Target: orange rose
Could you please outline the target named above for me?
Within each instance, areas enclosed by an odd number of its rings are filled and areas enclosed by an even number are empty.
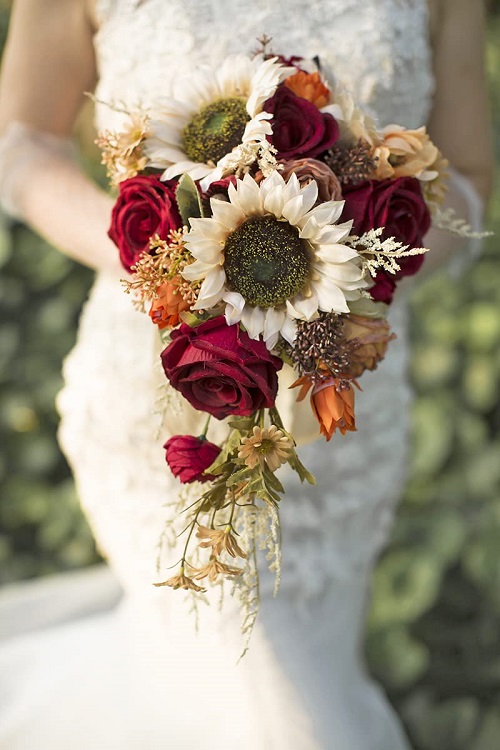
[[[350,314],[344,320],[342,333],[349,345],[349,355],[350,367],[347,375],[351,378],[359,377],[365,369],[374,370],[379,362],[384,358],[389,342],[394,339],[395,335],[391,334],[389,326],[385,319],[376,319]]]
[[[309,73],[300,70],[285,80],[285,86],[292,90],[296,95],[305,99],[312,103],[319,109],[324,107],[330,103],[330,92],[327,86],[322,82],[319,72]]]
[[[348,431],[356,431],[354,409],[354,390],[351,382],[346,380],[332,377],[314,384],[311,396],[311,408],[320,426],[320,431],[328,442],[338,428],[343,435]],[[302,386],[296,401],[302,401],[313,384],[309,377],[303,376],[293,383],[291,387]]]
[[[175,277],[171,281],[162,283],[159,287],[157,291],[158,296],[153,301],[149,314],[154,323],[161,329],[176,326],[180,321],[180,313],[189,309],[190,305],[185,301],[179,291],[179,284],[183,282],[179,277]]]
[[[402,177],[417,177],[425,179],[427,171],[435,164],[439,153],[437,147],[433,144],[424,127],[414,130],[407,130],[398,125],[389,125],[378,134],[379,140],[374,150],[373,157],[377,159],[377,168],[373,176],[375,180],[391,179]]]

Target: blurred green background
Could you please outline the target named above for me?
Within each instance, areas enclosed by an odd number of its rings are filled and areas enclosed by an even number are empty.
[[[367,629],[366,650],[372,673],[382,682],[408,730],[415,750],[494,750],[500,747],[500,256],[500,176],[498,172],[488,224],[496,235],[487,240],[484,255],[459,281],[439,273],[418,289],[413,301],[413,352],[411,373],[415,390],[413,449],[409,481],[389,547],[380,560],[374,580],[374,598]],[[23,226],[0,225],[0,568],[0,584],[93,564],[99,560],[90,532],[80,512],[69,471],[55,441],[57,422],[53,400],[61,385],[60,362],[73,343],[80,311],[93,275],[62,256]],[[493,3],[488,33],[487,61],[494,113],[497,155],[500,151],[500,2]],[[4,40],[8,17],[7,2],[0,3],[0,44]],[[101,176],[88,154],[87,166]]]

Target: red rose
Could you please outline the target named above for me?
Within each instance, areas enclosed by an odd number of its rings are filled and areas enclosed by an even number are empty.
[[[176,435],[169,439],[163,446],[166,450],[166,460],[174,476],[179,478],[182,483],[189,483],[194,481],[205,482],[216,478],[204,472],[216,459],[221,450],[218,446],[202,437],[196,437],[189,435]]]
[[[178,210],[175,195],[176,181],[163,182],[155,175],[142,175],[120,182],[118,198],[113,208],[111,225],[108,234],[118,248],[122,264],[127,271],[136,263],[142,253],[149,250],[149,238],[158,233],[162,239],[167,239],[169,232],[182,226],[182,220]]]
[[[389,179],[380,181],[366,181],[360,184],[343,187],[345,205],[342,218],[346,220],[353,219],[353,233],[360,235],[373,228],[384,227],[383,238],[393,237],[411,248],[424,246],[424,237],[430,227],[431,217],[421,191],[419,180],[412,177],[401,177],[393,180]],[[377,273],[374,286],[369,290],[373,298],[387,303],[391,303],[397,279],[415,274],[423,264],[424,254],[401,258],[398,262],[401,268],[395,275],[382,270]]]
[[[181,392],[195,409],[208,412],[220,420],[230,415],[247,416],[261,408],[271,408],[274,404],[278,387],[277,372],[282,366],[281,359],[270,354],[262,340],[253,340],[237,324],[228,326],[222,315],[193,328],[184,323],[171,334],[171,342],[162,353],[161,358],[165,373],[172,386]]]
[[[202,203],[206,215],[211,215],[210,198],[216,198],[219,200],[229,201],[228,194],[228,189],[231,184],[236,185],[237,179],[234,175],[230,175],[219,180],[212,182],[206,191],[201,194]]]
[[[323,113],[312,103],[303,98],[298,96],[286,86],[282,85],[277,90],[273,97],[265,103],[264,110],[273,114],[272,126],[273,134],[267,138],[278,151],[277,157],[280,161],[307,157],[313,158],[318,156],[330,148],[337,140],[339,136],[339,126],[333,116],[327,113]]]

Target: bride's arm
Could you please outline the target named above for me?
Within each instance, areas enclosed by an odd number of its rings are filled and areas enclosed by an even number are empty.
[[[0,84],[0,199],[12,213],[27,222],[61,250],[77,260],[93,268],[108,269],[120,275],[120,268],[116,248],[106,235],[113,200],[83,174],[71,154],[70,137],[85,92],[94,88],[96,76],[92,39],[94,26],[84,0],[16,0],[12,13],[9,34],[3,60]]]
[[[431,22],[435,83],[435,94],[428,128],[430,136],[452,164],[450,188],[445,207],[453,207],[458,215],[473,224],[480,224],[483,210],[491,190],[493,170],[493,152],[487,86],[484,68],[484,54],[485,6],[483,0],[430,0]],[[432,229],[426,242],[433,250],[426,259],[423,269],[430,270],[460,252],[465,253],[464,242],[447,232]]]

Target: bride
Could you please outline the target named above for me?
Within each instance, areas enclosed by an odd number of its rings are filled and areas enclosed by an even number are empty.
[[[226,600],[222,617],[216,605],[200,608],[198,634],[189,607],[175,592],[153,588],[158,542],[178,490],[157,444],[154,410],[156,335],[148,319],[136,312],[120,286],[121,269],[116,248],[106,236],[113,200],[85,178],[78,166],[69,138],[84,92],[96,88],[98,129],[119,128],[122,115],[105,104],[151,105],[159,92],[168,95],[171,83],[203,63],[216,61],[228,53],[250,52],[265,31],[277,51],[321,59],[383,125],[394,121],[413,128],[428,123],[431,136],[453,165],[449,204],[477,226],[491,176],[488,123],[482,64],[483,8],[469,0],[315,0],[288,0],[16,0],[3,66],[0,99],[0,193],[5,210],[30,224],[65,253],[97,270],[96,280],[81,320],[78,342],[65,365],[65,387],[59,398],[61,443],[74,471],[83,508],[125,594],[117,607],[96,615],[91,594],[86,617],[40,630],[35,609],[0,649],[0,745],[3,750],[173,749],[306,750],[400,750],[410,747],[381,690],[367,677],[360,652],[372,566],[387,536],[404,478],[410,393],[406,381],[405,292],[393,303],[391,325],[398,335],[381,367],[370,376],[356,406],[359,431],[326,443],[316,441],[306,414],[290,403],[284,405],[289,428],[301,435],[303,460],[318,478],[318,487],[307,492],[288,476],[282,510],[284,551],[282,588],[274,600],[264,575],[261,611],[246,658],[236,664],[242,646],[236,605]],[[44,607],[66,607],[86,594],[80,575],[43,597]],[[427,241],[434,250],[426,265],[440,264],[458,252],[456,240],[437,235]],[[167,415],[162,435],[179,431],[178,418]],[[95,599],[103,594],[95,578]]]

